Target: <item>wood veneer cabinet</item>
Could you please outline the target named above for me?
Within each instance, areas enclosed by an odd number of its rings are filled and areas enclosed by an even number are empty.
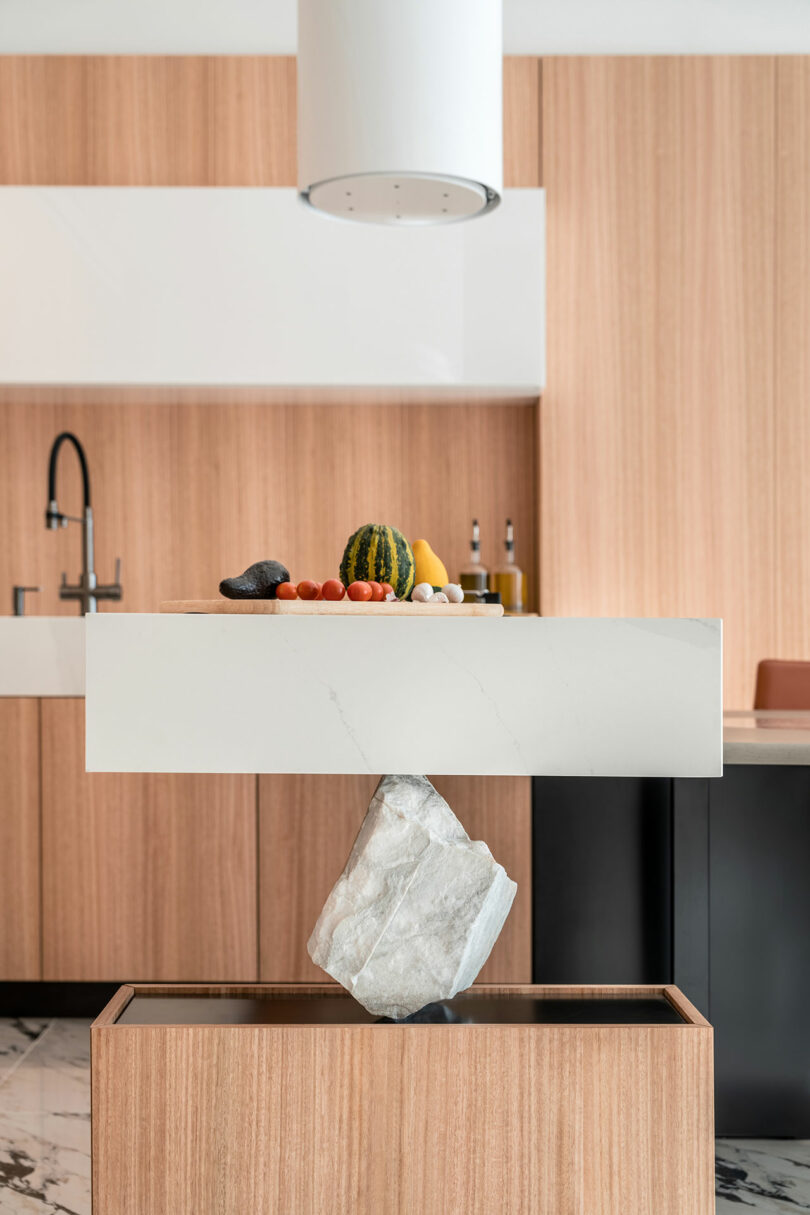
[[[336,997],[347,1013],[324,1015],[317,1004],[336,1001],[328,986],[122,989],[91,1028],[94,1209],[109,1215],[348,1215],[496,1215],[714,1215],[714,1136],[712,1090],[712,1028],[675,988],[555,988],[491,986],[473,996],[467,1006],[552,999],[600,1003],[662,1000],[678,1011],[671,1023],[612,1022],[580,1010],[576,1020],[496,1014],[472,1024],[359,1024],[350,996]],[[237,1012],[229,996],[266,1006],[257,1012]],[[177,1007],[195,996],[207,1007],[202,1016]],[[312,1006],[304,1015],[290,1016],[289,999]],[[128,1007],[152,999],[161,1007],[153,1014]],[[287,1008],[274,1016],[268,1005],[286,998]]]
[[[0,980],[35,980],[40,978],[40,877],[39,860],[40,836],[39,702],[33,699],[0,699]]]
[[[126,976],[178,980],[237,980],[257,976],[256,815],[255,776],[88,774],[84,771],[84,700],[42,700],[42,808],[43,978],[47,980],[119,980]]]

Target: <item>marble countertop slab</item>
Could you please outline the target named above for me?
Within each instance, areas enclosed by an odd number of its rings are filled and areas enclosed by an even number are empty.
[[[0,616],[0,697],[83,697],[85,688],[85,618],[64,616]]]
[[[728,765],[810,765],[810,711],[729,711],[724,714],[724,744],[723,749],[724,763]]]
[[[447,619],[209,615],[98,614],[87,618],[87,770],[124,772],[387,773],[498,775],[719,776],[722,762],[721,621],[685,619],[454,619],[450,608]]]

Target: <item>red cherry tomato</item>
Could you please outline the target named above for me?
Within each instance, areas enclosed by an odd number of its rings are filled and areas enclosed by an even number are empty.
[[[319,583],[311,580],[304,580],[298,583],[297,588],[298,597],[303,600],[314,600],[318,598],[321,588]]]
[[[393,586],[385,581],[382,585],[383,595],[383,599],[387,599],[389,594],[394,594]]]
[[[283,582],[276,587],[276,598],[282,600],[294,600],[298,598],[298,592],[296,586],[290,582]]]
[[[384,600],[384,592],[383,585],[375,581],[369,581],[368,585],[370,586],[372,591],[371,598],[372,602],[378,602]]]
[[[368,582],[362,581],[356,581],[351,584],[348,589],[348,595],[350,600],[358,602],[366,602],[372,599],[372,587]]]
[[[322,590],[323,599],[330,601],[338,601],[343,599],[347,590],[340,580],[336,579],[329,579],[323,583]]]

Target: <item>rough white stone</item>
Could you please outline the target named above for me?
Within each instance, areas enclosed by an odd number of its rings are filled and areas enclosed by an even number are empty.
[[[483,842],[471,840],[449,806],[424,776],[386,776],[380,781],[345,868],[328,897],[307,946],[312,960],[340,983],[372,1014],[402,1019],[432,1002],[449,998],[471,985],[488,957],[508,915],[517,888]]]

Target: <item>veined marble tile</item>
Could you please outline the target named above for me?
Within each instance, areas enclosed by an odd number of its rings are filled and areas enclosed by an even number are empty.
[[[799,1215],[803,1212],[810,1212],[810,1140],[752,1140],[732,1139],[716,1141],[716,1175],[717,1215],[740,1215],[746,1210],[774,1215]]]
[[[89,1021],[60,1020],[50,1023],[30,1052],[0,1086],[0,1215],[90,1215],[90,1108]]]
[[[47,1019],[21,1018],[0,1019],[0,1085],[45,1030],[49,1023]]]

